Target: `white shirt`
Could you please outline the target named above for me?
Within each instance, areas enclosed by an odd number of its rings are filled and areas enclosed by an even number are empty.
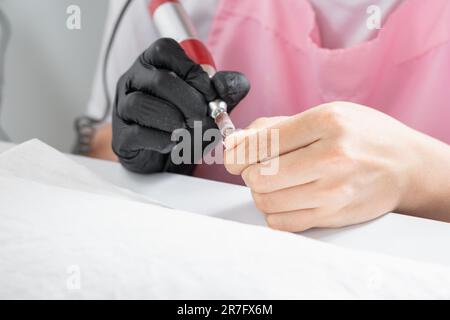
[[[320,32],[323,46],[329,48],[346,48],[375,37],[378,30],[372,30],[367,27],[366,22],[368,16],[367,8],[372,5],[377,5],[381,13],[383,23],[389,15],[403,0],[309,0],[316,14],[316,19]],[[134,0],[123,19],[115,38],[111,52],[107,69],[108,89],[111,101],[113,101],[116,83],[120,76],[127,71],[139,55],[154,41],[159,37],[151,21],[146,6],[146,0]],[[105,49],[110,38],[113,26],[126,0],[115,0],[109,2],[109,10],[106,23],[102,49],[99,60],[91,96],[88,106],[88,115],[98,119],[103,117],[106,107],[106,101],[103,88],[102,78]],[[206,40],[210,29],[219,0],[180,0],[191,18],[202,40]]]

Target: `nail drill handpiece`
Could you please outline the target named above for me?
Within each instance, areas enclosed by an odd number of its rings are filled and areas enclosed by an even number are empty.
[[[216,69],[214,61],[209,51],[206,47],[198,38],[195,28],[181,3],[177,0],[150,0],[148,7],[149,11],[158,30],[161,36],[175,39],[185,51],[188,56],[195,62],[201,65],[211,78],[216,73]],[[209,113],[218,127],[223,138],[225,138],[236,130],[227,112],[227,104],[221,100],[216,100],[209,103]]]

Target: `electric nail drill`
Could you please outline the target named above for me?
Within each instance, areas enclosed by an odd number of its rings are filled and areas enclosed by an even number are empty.
[[[216,73],[216,69],[214,61],[211,54],[205,45],[199,39],[195,28],[183,6],[178,0],[149,0],[148,10],[161,36],[174,39],[179,42],[180,46],[184,49],[188,57],[201,66],[204,70],[211,77]],[[225,138],[231,134],[236,130],[227,112],[227,104],[221,100],[216,100],[209,103],[209,113],[217,125],[223,138]]]

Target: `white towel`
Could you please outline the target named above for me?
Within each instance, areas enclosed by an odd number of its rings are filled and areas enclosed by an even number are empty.
[[[170,209],[114,194],[113,187],[100,184],[94,175],[72,176],[80,168],[63,155],[37,141],[32,141],[0,156],[0,298],[96,299],[101,298],[195,299],[334,298],[450,298],[450,269],[446,267],[341,248],[296,235],[271,230],[265,227],[247,225]],[[40,152],[31,164],[24,161],[34,152]]]

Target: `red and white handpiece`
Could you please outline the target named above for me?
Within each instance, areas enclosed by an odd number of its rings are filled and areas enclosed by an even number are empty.
[[[196,63],[200,64],[205,71],[211,78],[216,72],[215,63],[209,51],[206,47],[198,38],[196,30],[182,4],[177,0],[150,0],[148,6],[149,12],[161,36],[174,39],[179,42],[180,46],[184,49],[188,57],[192,59]],[[223,137],[225,138],[236,130],[227,112],[227,104],[221,100],[216,100],[209,103],[209,111],[210,115],[215,121]]]

